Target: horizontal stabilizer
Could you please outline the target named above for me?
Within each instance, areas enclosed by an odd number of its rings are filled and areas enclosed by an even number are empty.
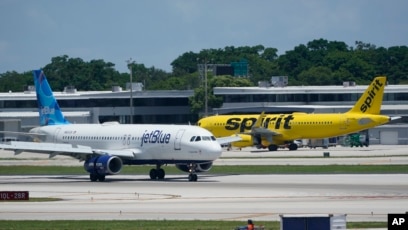
[[[395,120],[403,118],[399,116],[394,116],[389,118],[391,119],[389,120]]]
[[[34,138],[38,138],[36,139],[47,136],[44,134],[36,133],[22,132],[6,131],[0,131],[0,133],[7,134],[22,136],[23,136]]]

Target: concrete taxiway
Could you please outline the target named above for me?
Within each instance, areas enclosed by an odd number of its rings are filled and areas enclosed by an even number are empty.
[[[166,181],[154,181],[146,180],[147,176],[132,176],[120,175],[111,177],[105,182],[89,182],[88,176],[0,176],[0,184],[1,190],[15,191],[29,191],[31,197],[49,197],[62,199],[61,201],[41,202],[1,202],[0,219],[9,220],[23,220],[27,219],[46,220],[74,219],[127,220],[147,219],[156,220],[172,219],[195,220],[245,220],[251,218],[259,222],[263,220],[279,220],[279,214],[347,214],[347,221],[387,221],[387,213],[406,213],[408,205],[408,174],[376,175],[209,175],[200,176],[198,182],[187,182],[186,177],[168,175]]]
[[[373,145],[369,147],[360,147],[356,148],[346,147],[331,147],[327,149],[317,148],[318,149],[300,148],[296,151],[290,151],[286,149],[272,152],[263,149],[249,148],[245,148],[241,150],[237,149],[233,149],[229,151],[225,149],[219,159],[214,162],[214,165],[328,165],[332,164],[347,165],[351,165],[384,164],[388,165],[397,164],[408,165],[408,147],[405,145]],[[29,153],[24,152],[20,154],[16,155],[11,151],[0,150],[0,166],[11,165],[53,165],[70,166],[75,165],[79,166],[84,163],[73,158],[65,156],[56,156],[50,159],[47,154]]]
[[[332,165],[330,164],[344,165],[408,165],[408,149],[406,145],[374,145],[367,147],[345,147],[339,146],[326,149],[320,148],[313,149],[307,148],[300,148],[295,151],[290,151],[286,149],[273,152],[263,149],[249,148],[245,148],[241,150],[237,149],[233,149],[229,151],[224,151],[220,159],[215,162],[216,165],[286,165]]]
[[[1,201],[0,219],[15,220],[99,219],[104,220],[110,219],[121,220],[149,219],[158,220],[168,219],[201,220],[245,220],[250,218],[258,221],[279,220],[279,214],[347,214],[347,221],[387,221],[387,213],[405,213],[408,209],[408,174],[320,175],[217,175],[210,172],[200,174],[198,182],[188,182],[186,176],[174,175],[166,175],[165,181],[150,181],[147,175],[143,176],[116,175],[107,178],[106,182],[90,182],[88,175],[78,176],[69,175],[63,176],[0,176],[0,191],[29,191],[31,197],[43,197],[60,198],[60,201],[42,202],[9,202]],[[350,148],[338,147],[326,149],[300,149],[296,151],[286,151],[270,152],[248,148],[243,150],[226,151],[215,163],[219,165],[262,164],[386,164],[407,164],[407,155],[406,146],[371,146],[367,148]],[[39,165],[83,165],[76,160],[59,156],[50,160],[45,155],[23,153],[17,156],[5,151],[0,151],[0,165],[34,164]],[[323,152],[329,152],[331,157],[323,157]]]

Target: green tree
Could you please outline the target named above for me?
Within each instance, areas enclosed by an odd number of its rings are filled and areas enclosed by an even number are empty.
[[[183,54],[176,59],[171,63],[173,74],[178,75],[182,75],[197,72],[197,67],[199,55],[190,51]]]
[[[382,58],[387,60],[385,62],[388,67],[388,70],[385,75],[388,77],[388,81],[393,84],[404,83],[408,83],[408,47],[406,46],[394,46],[396,47],[392,47],[388,48],[388,50],[387,55]]]
[[[280,56],[277,61],[280,69],[284,74],[285,75],[292,77],[296,80],[298,80],[298,75],[304,70],[306,70],[310,68],[312,64],[310,63],[309,58],[309,52],[308,48],[304,45],[300,45],[296,47],[295,48],[295,49],[291,51],[286,51],[286,53],[285,54]]]
[[[305,83],[305,85],[328,85],[332,84],[332,73],[330,69],[330,68],[322,66],[318,66],[316,67],[311,67],[310,69],[303,71],[299,74],[298,80],[301,82]]]
[[[26,72],[22,74],[20,74],[14,71],[10,71],[12,72],[8,72],[1,74],[0,75],[0,91],[3,92],[21,92],[25,90],[28,85],[33,85],[33,77],[31,72]]]
[[[46,65],[43,69],[49,80],[51,86],[55,91],[60,90],[62,91],[66,86],[75,86],[79,91],[102,90],[107,90],[111,88],[114,83],[115,85],[116,79],[120,76],[119,72],[114,69],[114,64],[112,63],[101,60],[92,60],[89,62],[85,62],[79,58],[70,58],[66,55],[51,58],[51,63]]]

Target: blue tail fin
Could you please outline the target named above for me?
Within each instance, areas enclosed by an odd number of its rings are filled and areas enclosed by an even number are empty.
[[[39,109],[40,123],[41,126],[50,125],[57,125],[70,124],[64,117],[54,96],[49,84],[43,71],[41,70],[33,70],[34,81],[36,90],[37,101]]]

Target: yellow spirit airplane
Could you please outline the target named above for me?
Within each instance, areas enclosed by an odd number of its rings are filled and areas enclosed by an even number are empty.
[[[247,115],[217,115],[204,118],[198,121],[198,125],[208,130],[213,133],[215,137],[238,136],[241,140],[230,143],[235,147],[242,147],[255,146],[258,148],[267,148],[271,151],[276,151],[279,145],[287,144],[290,150],[296,150],[298,146],[294,142],[294,140],[301,139],[315,139],[335,137],[352,133],[378,126],[401,117],[391,117],[384,115],[380,115],[380,112],[384,90],[386,83],[386,77],[376,77],[368,87],[364,93],[350,110],[344,113],[326,113],[318,114],[310,113],[275,114]]]

